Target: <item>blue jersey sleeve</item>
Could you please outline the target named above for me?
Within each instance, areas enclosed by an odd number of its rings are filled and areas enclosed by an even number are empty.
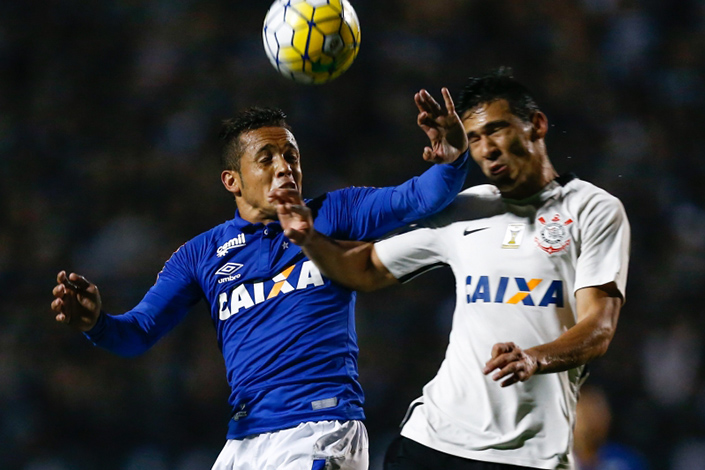
[[[462,188],[468,172],[469,151],[467,151],[451,164],[436,164],[421,175],[413,178],[397,186],[381,188],[347,188],[329,193],[323,197],[312,201],[309,205],[314,212],[316,229],[325,234],[333,237],[356,240],[368,240],[378,238],[391,231],[412,222],[429,216],[445,208],[455,197]]]
[[[112,315],[102,312],[96,325],[85,334],[94,344],[119,355],[129,357],[139,355],[147,350],[184,318],[188,311],[203,295],[191,268],[194,264],[193,254],[185,244],[167,261],[155,284],[135,308],[121,315]]]

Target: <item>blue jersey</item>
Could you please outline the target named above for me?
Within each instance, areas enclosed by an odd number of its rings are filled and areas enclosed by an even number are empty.
[[[234,218],[192,239],[179,248],[166,263],[155,284],[136,307],[123,315],[101,314],[95,327],[86,334],[95,344],[128,357],[142,353],[183,319],[191,307],[202,298],[208,302],[219,346],[223,354],[231,393],[229,400],[232,410],[227,437],[231,439],[288,428],[306,421],[363,419],[363,392],[358,381],[357,361],[358,350],[354,316],[355,293],[325,278],[300,249],[286,238],[279,223],[251,224],[236,213]],[[328,193],[307,203],[313,213],[316,230],[329,236],[341,239],[364,240],[377,238],[392,230],[442,209],[451,202],[466,180],[468,153],[452,165],[437,165],[399,186],[384,188],[348,188]]]

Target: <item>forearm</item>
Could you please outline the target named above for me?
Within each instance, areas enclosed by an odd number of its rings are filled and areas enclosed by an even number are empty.
[[[526,353],[536,358],[538,368],[536,373],[553,373],[568,370],[586,364],[596,358],[601,356],[606,352],[614,334],[614,328],[593,319],[586,319],[568,330],[554,341],[527,349]]]
[[[121,315],[112,315],[102,311],[95,326],[85,334],[94,344],[115,354],[126,357],[134,357],[145,352],[170,331],[184,318],[193,302],[176,302],[170,303],[168,299],[150,291],[140,303],[133,309]]]
[[[133,357],[142,354],[154,344],[158,338],[150,339],[149,331],[140,324],[132,313],[114,316],[102,311],[95,326],[90,330],[84,333],[87,338],[94,344],[115,354],[125,357]]]
[[[323,275],[353,290],[366,291],[372,291],[396,283],[396,279],[385,269],[374,261],[374,244],[365,242],[343,241],[334,240],[318,232],[314,232],[308,242],[302,247],[304,252],[319,268]]]
[[[469,152],[465,151],[455,162],[448,164],[437,164],[427,170],[421,175],[411,179],[396,187],[392,195],[392,209],[405,224],[433,214],[441,210],[453,201],[456,196],[462,189],[466,179],[469,166]]]

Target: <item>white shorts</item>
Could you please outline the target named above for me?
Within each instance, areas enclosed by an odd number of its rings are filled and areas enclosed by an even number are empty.
[[[231,439],[227,441],[211,470],[368,470],[369,460],[368,449],[369,445],[366,428],[361,421],[321,421],[300,423],[297,427],[269,433],[265,433],[247,437],[243,439]]]

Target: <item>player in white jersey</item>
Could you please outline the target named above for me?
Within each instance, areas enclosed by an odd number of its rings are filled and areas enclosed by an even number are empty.
[[[458,107],[469,141],[472,156],[492,184],[464,190],[446,210],[426,221],[420,228],[374,244],[339,243],[313,232],[311,218],[293,194],[280,190],[271,196],[279,200],[279,217],[289,238],[300,244],[325,275],[357,290],[373,290],[406,280],[441,264],[450,266],[456,278],[456,306],[447,354],[435,378],[424,387],[422,396],[411,404],[399,437],[389,447],[385,461],[385,470],[534,469],[574,469],[571,451],[576,402],[586,363],[605,353],[614,334],[625,291],[629,246],[629,224],[621,203],[605,191],[569,175],[559,178],[548,158],[544,138],[548,128],[547,119],[524,86],[515,81],[505,68],[493,74],[468,81]]]

